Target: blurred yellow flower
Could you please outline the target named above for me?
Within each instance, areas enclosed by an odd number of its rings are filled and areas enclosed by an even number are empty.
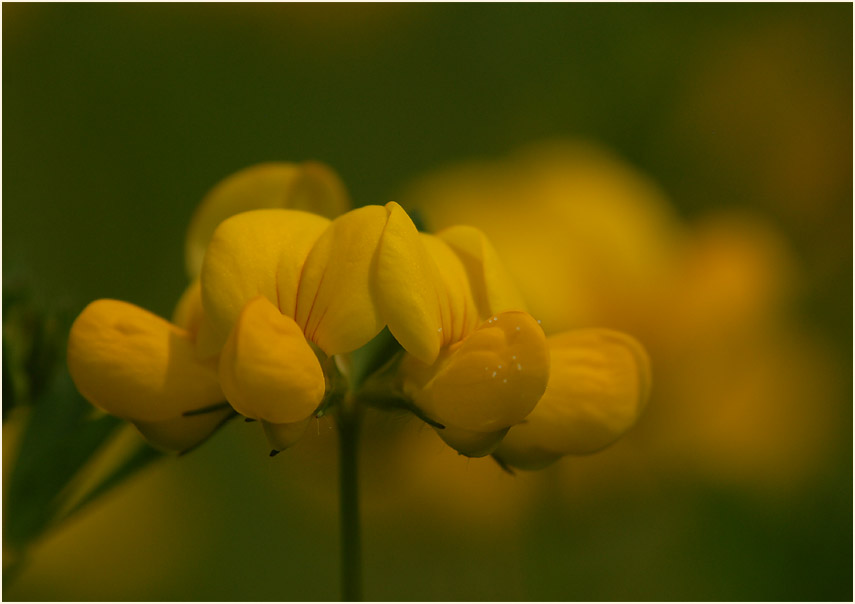
[[[639,336],[657,362],[656,407],[623,447],[657,472],[665,468],[735,484],[786,486],[811,475],[827,451],[832,431],[829,390],[834,384],[821,354],[792,321],[789,306],[798,287],[798,266],[781,235],[761,219],[732,212],[712,215],[689,226],[679,219],[656,184],[605,150],[590,144],[554,142],[532,146],[503,161],[466,163],[437,172],[414,184],[405,196],[433,230],[461,223],[478,225],[496,245],[536,317],[550,330],[610,326]],[[514,443],[514,435],[536,426],[533,413],[531,422],[512,429],[496,455]],[[549,390],[537,409],[548,409]],[[584,389],[585,380],[572,380],[576,389]]]

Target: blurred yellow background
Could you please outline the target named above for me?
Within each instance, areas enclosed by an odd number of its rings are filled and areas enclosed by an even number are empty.
[[[222,177],[258,161],[318,159],[337,169],[358,205],[398,200],[432,229],[464,221],[488,233],[547,332],[591,325],[621,329],[644,341],[654,362],[654,390],[646,414],[627,437],[598,455],[564,459],[541,472],[506,475],[493,460],[461,458],[417,419],[370,413],[361,448],[366,599],[388,600],[852,600],[852,6],[848,5],[3,5],[4,109],[3,286],[22,285],[44,306],[78,312],[92,298],[126,299],[167,317],[184,286],[183,234],[196,203]],[[325,418],[296,447],[270,460],[260,426],[234,421],[191,455],[159,461],[35,545],[16,575],[4,581],[4,600],[334,600],[338,598],[338,513],[335,429]],[[4,484],[15,459],[15,414],[3,430]]]

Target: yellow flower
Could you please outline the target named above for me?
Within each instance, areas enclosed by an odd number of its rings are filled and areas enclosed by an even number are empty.
[[[603,329],[586,329],[553,334],[547,341],[550,356],[549,382],[544,395],[518,426],[512,427],[493,454],[504,464],[525,469],[541,468],[564,455],[590,453],[609,445],[632,427],[645,407],[650,391],[650,361],[644,349],[634,338],[619,332]],[[549,171],[549,167],[533,160],[529,166],[507,165],[497,169],[487,164],[472,164],[429,179],[413,192],[412,202],[436,225],[445,227],[460,221],[493,226],[497,221],[507,229],[491,229],[504,236],[503,241],[524,241],[556,234],[555,223],[565,212],[558,203],[530,213],[527,203],[533,192],[517,185],[524,168]],[[539,295],[528,297],[536,316],[542,316],[553,329],[578,325],[586,293],[579,290],[573,272],[562,271],[556,265],[572,263],[580,274],[592,259],[581,257],[560,258],[553,250],[527,244],[506,246],[511,250],[515,275],[524,284],[537,283]],[[451,227],[439,233],[452,233],[458,249],[467,251],[472,266],[481,265],[481,274],[489,276],[481,290],[486,292],[491,285],[507,283],[510,279],[492,246],[479,254],[472,235],[466,241],[460,237],[461,227]],[[585,239],[591,236],[581,230],[564,230],[560,236]],[[514,290],[513,307],[525,309],[522,299]],[[614,240],[617,255],[626,243],[618,236]],[[608,210],[604,208],[602,223],[608,224]],[[544,183],[545,191],[555,187],[555,183]]]
[[[557,142],[527,147],[500,161],[470,162],[429,175],[403,196],[422,214],[428,227],[439,229],[458,223],[478,224],[501,252],[535,316],[541,319],[548,333],[572,327],[587,328],[606,325],[641,337],[657,364],[656,404],[637,430],[633,430],[628,445],[589,464],[598,486],[610,473],[625,486],[627,463],[655,464],[657,472],[665,470],[756,490],[790,488],[816,476],[838,440],[834,425],[841,384],[827,350],[793,319],[792,308],[800,282],[799,264],[782,233],[762,217],[723,210],[688,223],[680,219],[661,190],[650,179],[604,149],[589,144]],[[518,445],[514,434],[533,429],[535,415],[554,401],[552,383],[528,422],[511,429],[496,454]],[[565,465],[575,494],[595,485],[578,485],[580,465]],[[621,355],[602,356],[604,364],[611,357],[615,373],[636,348],[628,344]],[[553,366],[561,356],[550,340],[553,365],[551,381],[570,374]],[[592,402],[597,398],[582,391],[578,393]]]
[[[522,302],[489,243],[479,230],[469,227],[448,229],[435,236],[418,232],[403,210],[395,205],[378,249],[376,289],[378,304],[386,318],[391,332],[408,353],[401,363],[399,372],[403,390],[425,418],[430,420],[446,443],[468,456],[482,456],[490,453],[512,425],[518,424],[533,408],[544,392],[548,378],[549,358],[544,335],[539,325],[524,311]]]
[[[609,332],[571,334],[547,341],[541,326],[530,314],[492,245],[478,228],[457,225],[434,235],[420,233],[398,203],[360,207],[332,219],[294,207],[315,208],[332,215],[347,206],[346,193],[335,175],[320,165],[267,164],[240,172],[221,183],[206,198],[188,230],[187,267],[193,281],[179,302],[171,324],[127,303],[101,300],[89,306],[72,326],[68,364],[81,392],[101,409],[133,421],[153,442],[167,449],[185,450],[210,434],[233,411],[261,422],[274,451],[282,450],[300,439],[312,415],[347,397],[370,404],[402,404],[433,426],[445,442],[468,457],[491,454],[512,427],[524,424],[496,454],[506,463],[526,468],[545,464],[562,454],[603,447],[632,425],[646,398],[649,381],[646,354],[633,339]],[[386,326],[406,353],[377,374],[367,391],[353,375],[350,354],[366,345]],[[555,402],[570,397],[576,402],[573,411],[553,410]]]
[[[89,305],[75,321],[70,332],[67,359],[71,375],[80,392],[97,407],[106,412],[131,421],[155,445],[165,450],[182,451],[191,448],[206,438],[233,413],[224,400],[243,383],[241,374],[231,381],[222,382],[223,364],[236,354],[226,355],[218,362],[217,357],[229,334],[222,331],[223,321],[228,320],[230,308],[222,306],[234,301],[235,288],[247,283],[238,274],[237,283],[205,307],[206,288],[200,278],[194,281],[178,302],[172,324],[132,304],[111,300],[99,300]],[[312,207],[333,214],[350,204],[337,176],[320,164],[301,164],[265,164],[242,171],[225,180],[206,197],[191,222],[187,242],[187,267],[192,277],[199,272],[204,252],[219,222],[248,208],[263,207]],[[252,355],[252,332],[267,316],[261,303],[250,305],[242,316],[248,327],[239,334],[249,341],[247,354]],[[330,220],[312,214],[290,210],[266,210],[296,215],[301,224],[317,237]],[[299,360],[310,366],[305,349],[297,348]],[[298,231],[295,246],[305,245],[306,234]]]
[[[240,414],[263,421],[272,445],[278,450],[292,445],[322,401],[328,389],[322,365],[328,358],[358,349],[378,334],[385,324],[374,303],[371,287],[374,254],[389,212],[382,206],[365,206],[331,220],[301,211],[280,209],[254,210],[233,216],[219,225],[213,234],[203,261],[200,277],[204,317],[197,350],[201,358],[219,355],[219,377],[228,400]]]

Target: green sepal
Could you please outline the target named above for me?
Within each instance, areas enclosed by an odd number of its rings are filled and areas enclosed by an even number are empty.
[[[182,413],[182,417],[190,417],[209,413],[228,408],[230,406],[228,402],[224,402],[213,404],[208,406],[193,410]]]
[[[367,380],[376,374],[384,371],[400,357],[403,349],[389,331],[388,327],[384,327],[379,334],[362,347],[348,355],[349,359],[349,373],[347,377],[351,391],[359,392]]]

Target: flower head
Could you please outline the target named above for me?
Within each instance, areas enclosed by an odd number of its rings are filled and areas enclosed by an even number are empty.
[[[194,217],[188,234],[187,267],[193,281],[177,305],[172,324],[128,303],[103,300],[91,304],[74,323],[69,344],[69,368],[81,392],[102,410],[129,419],[158,446],[181,451],[198,443],[234,412],[261,422],[272,448],[279,451],[299,440],[310,418],[347,397],[371,404],[393,404],[407,408],[432,425],[445,442],[469,457],[495,453],[503,463],[528,468],[566,453],[603,447],[630,426],[646,400],[650,372],[643,349],[629,337],[614,333],[570,334],[549,340],[530,313],[493,247],[480,230],[466,226],[451,227],[433,235],[420,232],[398,203],[366,206],[335,215],[349,204],[342,185],[330,170],[316,164],[267,164],[238,173],[214,188]],[[397,341],[400,351],[363,385],[352,374],[352,358],[386,327]],[[559,403],[568,396],[578,403],[570,412]],[[512,427],[520,425],[513,438],[497,449]]]
[[[418,232],[402,209],[394,207],[378,250],[376,281],[377,298],[385,312],[390,330],[407,352],[400,366],[399,376],[404,393],[425,416],[433,421],[440,435],[449,445],[468,456],[482,456],[491,452],[511,426],[520,422],[535,406],[545,390],[548,377],[549,357],[543,332],[535,320],[524,311],[522,302],[489,243],[479,230],[468,227],[456,227],[434,236]]]

